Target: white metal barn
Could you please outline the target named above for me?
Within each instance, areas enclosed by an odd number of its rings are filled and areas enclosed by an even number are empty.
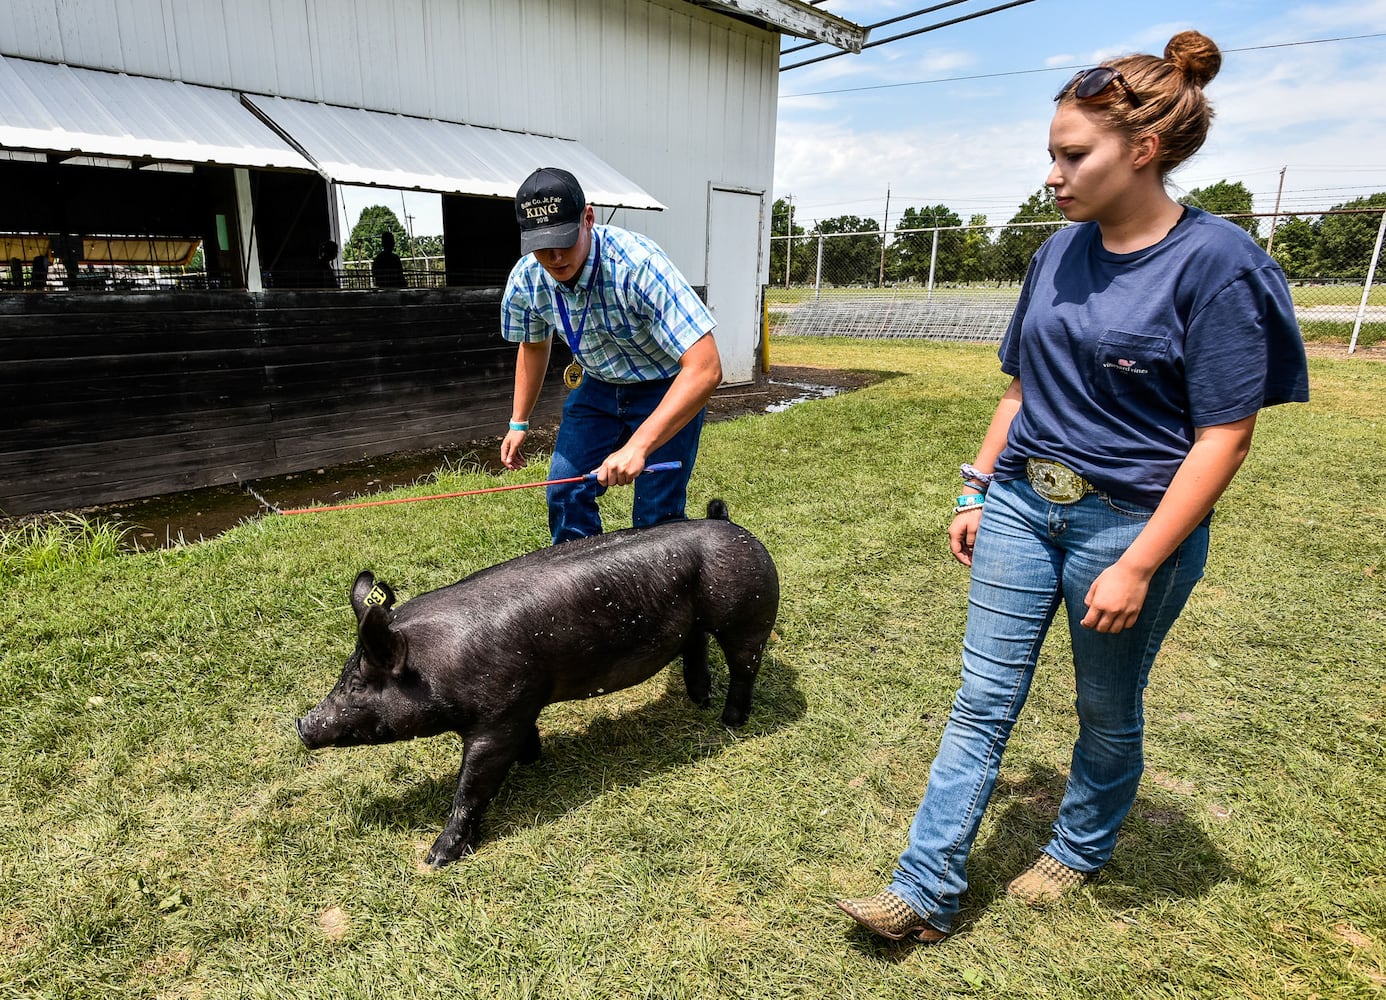
[[[715,310],[727,382],[751,380],[760,339],[760,291],[767,279],[780,32],[792,33],[859,50],[862,29],[791,0],[0,0],[0,149],[86,155],[145,163],[214,163],[235,168],[237,246],[244,289],[259,291],[270,248],[255,240],[257,218],[247,171],[258,168],[318,173],[329,184],[368,184],[444,194],[448,243],[470,243],[472,260],[501,271],[514,261],[509,234],[495,231],[520,180],[537,165],[565,165],[579,175],[602,220],[647,233],[661,243]]]

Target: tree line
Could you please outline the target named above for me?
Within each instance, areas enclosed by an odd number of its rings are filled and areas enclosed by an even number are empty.
[[[989,227],[986,215],[973,215],[966,221],[945,205],[905,208],[883,250],[880,221],[846,214],[819,221],[811,228],[792,222],[793,252],[786,271],[787,238],[771,240],[770,284],[813,284],[818,273],[818,235],[835,237],[823,240],[822,278],[829,284],[927,283],[932,266],[935,283],[1017,282],[1023,278],[1030,257],[1063,219],[1048,187],[1032,193],[1002,227]],[[1386,198],[1384,191],[1336,205],[1326,213],[1288,213],[1277,220],[1273,240],[1261,234],[1262,218],[1252,216],[1252,193],[1240,182],[1222,182],[1192,190],[1179,201],[1231,218],[1269,251],[1291,280],[1362,280],[1369,264]],[[342,252],[346,261],[371,261],[381,248],[381,232],[393,232],[397,252],[402,258],[444,255],[442,235],[410,237],[394,212],[384,205],[364,208]],[[772,237],[789,236],[792,217],[789,201],[781,197],[773,204]],[[936,256],[933,230],[939,230]]]
[[[364,209],[352,229],[342,254],[345,261],[372,261],[382,248],[381,234],[387,230],[393,233],[396,253],[402,258],[419,257],[443,257],[443,239],[442,235],[410,237],[391,208],[381,205],[374,205]]]
[[[1049,188],[1041,188],[1026,199],[1003,227],[989,227],[986,215],[972,215],[967,222],[945,205],[904,209],[885,244],[879,220],[851,215],[836,216],[805,227],[794,221],[788,199],[774,201],[771,245],[770,284],[813,284],[819,272],[819,236],[838,235],[822,240],[821,278],[825,283],[870,285],[929,281],[931,267],[934,283],[1017,282],[1023,278],[1030,257],[1063,220]],[[1228,217],[1269,250],[1289,278],[1297,280],[1364,280],[1386,202],[1386,191],[1346,202],[1320,214],[1293,213],[1279,217],[1272,240],[1260,234],[1262,219],[1252,216],[1252,194],[1241,182],[1222,182],[1191,191],[1179,201]],[[939,230],[935,253],[934,230]]]

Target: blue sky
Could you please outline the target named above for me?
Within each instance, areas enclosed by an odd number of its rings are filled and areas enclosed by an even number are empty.
[[[1281,210],[1319,210],[1386,188],[1386,0],[1292,3],[1285,0],[1036,0],[1025,5],[874,49],[781,73],[774,196],[793,196],[796,223],[810,229],[815,220],[850,214],[880,221],[889,191],[889,225],[907,208],[945,204],[966,220],[976,213],[1003,225],[1042,183],[1048,168],[1046,146],[1053,94],[1076,70],[1130,51],[1159,53],[1178,30],[1196,27],[1224,49],[1223,68],[1207,89],[1217,114],[1205,149],[1171,177],[1174,195],[1224,180],[1241,182],[1254,193],[1257,211],[1273,210],[1281,169],[1285,170]],[[442,232],[438,195],[347,188],[343,235],[367,205],[386,203],[403,219],[406,202],[417,235]],[[926,0],[828,0],[822,8],[864,25],[930,5]],[[877,31],[877,39],[994,6],[1002,0],[972,0]],[[820,47],[784,58],[783,64],[829,51]]]
[[[1224,52],[1222,70],[1206,89],[1217,116],[1203,150],[1170,177],[1174,195],[1224,180],[1246,184],[1259,212],[1273,210],[1281,169],[1285,170],[1281,210],[1311,211],[1386,189],[1386,0],[1293,3],[1282,0],[1166,0],[1154,4],[1127,0],[1037,0],[1025,5],[896,43],[781,73],[774,196],[794,196],[796,225],[848,213],[880,221],[889,189],[891,227],[905,208],[945,204],[965,219],[983,213],[993,224],[1005,223],[1028,196],[1041,187],[1048,168],[1046,146],[1054,92],[1078,69],[1130,51],[1160,54],[1173,33],[1192,27],[1211,37]],[[822,8],[866,25],[928,5],[924,0],[829,0]],[[998,0],[975,0],[876,31],[878,38],[997,5]],[[781,65],[829,51],[820,47],[784,57]],[[1375,37],[1307,44],[1285,44],[1363,35]]]

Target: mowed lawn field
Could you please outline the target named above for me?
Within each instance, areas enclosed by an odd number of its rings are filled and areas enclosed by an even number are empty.
[[[121,555],[76,543],[63,558],[25,561],[22,540],[6,540],[0,581],[0,997],[904,998],[1380,997],[1386,973],[1386,363],[1355,357],[1312,359],[1313,402],[1264,412],[1250,459],[1218,509],[1208,571],[1157,662],[1147,696],[1147,775],[1112,862],[1100,878],[1045,912],[1026,909],[1003,892],[1047,838],[1076,732],[1064,626],[1056,625],[971,863],[972,884],[954,937],[936,948],[895,947],[856,930],[831,901],[880,889],[900,851],[957,683],[968,574],[946,551],[958,463],[970,459],[1004,383],[991,346],[818,339],[771,343],[775,362],[876,373],[873,385],[844,395],[708,426],[692,487],[693,509],[718,496],[774,553],[783,583],[779,621],[747,726],[732,734],[716,722],[727,674],[715,654],[713,711],[688,704],[677,665],[632,690],[546,709],[540,720],[544,758],[513,770],[491,810],[477,854],[438,872],[422,864],[450,806],[461,749],[456,737],[307,753],[291,723],[330,688],[355,641],[347,588],[368,567],[406,599],[547,542],[542,490],[255,521],[203,544]],[[409,491],[419,495],[541,479],[540,465],[501,477],[452,470]],[[613,526],[628,518],[629,490],[613,489],[602,502]]]

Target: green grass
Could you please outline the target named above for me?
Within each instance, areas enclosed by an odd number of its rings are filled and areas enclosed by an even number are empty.
[[[684,698],[676,668],[631,691],[545,710],[543,761],[514,771],[492,808],[478,854],[436,874],[420,866],[449,806],[460,751],[455,737],[307,754],[290,723],[329,688],[353,642],[346,588],[368,566],[408,597],[545,542],[543,497],[536,491],[251,522],[207,543],[12,572],[0,614],[0,997],[851,997],[1374,997],[1386,982],[1386,641],[1386,476],[1381,465],[1386,365],[1350,358],[1312,360],[1313,402],[1265,412],[1247,465],[1219,508],[1208,575],[1165,647],[1148,691],[1148,776],[1105,876],[1049,912],[1031,912],[1004,897],[1004,886],[1046,839],[1075,731],[1062,627],[1052,637],[971,863],[972,884],[955,938],[935,949],[895,949],[855,931],[830,901],[879,889],[903,844],[956,685],[967,576],[948,556],[944,534],[960,460],[970,457],[1003,383],[991,346],[778,339],[776,362],[882,372],[882,380],[859,392],[707,427],[692,490],[695,506],[718,495],[774,552],[784,581],[780,620],[749,724],[733,737]],[[446,488],[492,485],[494,478],[447,472]],[[608,493],[610,519],[621,521],[630,491]]]
[[[87,566],[118,555],[130,529],[116,524],[92,522],[76,515],[66,514],[41,519],[19,522],[0,527],[0,583],[23,573],[66,566]]]
[[[1346,346],[1351,340],[1354,327],[1354,322],[1339,322],[1323,320],[1303,320],[1300,324],[1302,334],[1305,342]],[[1357,339],[1357,347],[1372,347],[1386,342],[1386,322],[1370,322],[1364,321],[1358,330]]]
[[[1355,310],[1361,303],[1364,276],[1358,278],[1356,284],[1349,282],[1338,284],[1318,284],[1311,282],[1293,281],[1290,286],[1293,301],[1297,307],[1330,305]],[[1368,306],[1386,306],[1386,284],[1381,283],[1379,274],[1378,280],[1374,282],[1368,297]]]

